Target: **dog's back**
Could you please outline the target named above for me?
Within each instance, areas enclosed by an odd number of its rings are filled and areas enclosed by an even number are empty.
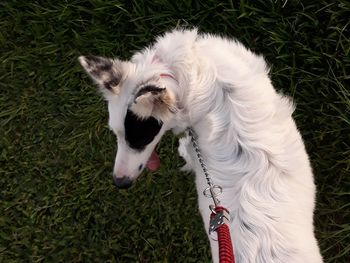
[[[312,172],[302,139],[292,118],[294,107],[288,98],[277,93],[273,87],[268,76],[268,68],[263,58],[254,54],[236,41],[210,35],[199,35],[194,31],[175,31],[158,40],[154,48],[160,47],[165,54],[173,54],[170,60],[175,69],[187,69],[177,74],[181,83],[181,75],[185,76],[180,89],[185,87],[187,95],[181,102],[189,116],[198,135],[199,143],[214,181],[225,189],[220,197],[223,205],[229,209],[233,217],[231,228],[237,262],[323,262],[314,236],[313,221],[315,190]],[[210,212],[208,208],[210,201],[201,194],[205,186],[205,180],[191,145],[182,145],[188,152],[187,156],[192,156],[188,162],[194,164],[200,209],[207,229]],[[216,262],[217,245],[211,240],[213,257]]]

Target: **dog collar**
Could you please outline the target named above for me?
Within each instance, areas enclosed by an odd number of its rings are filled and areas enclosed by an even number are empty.
[[[159,75],[161,76],[159,77],[167,77],[172,79],[177,82],[177,81],[173,75],[167,73],[163,73]]]

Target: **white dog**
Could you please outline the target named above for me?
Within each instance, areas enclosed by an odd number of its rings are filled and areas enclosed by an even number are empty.
[[[315,197],[315,188],[312,172],[302,139],[291,116],[294,108],[289,99],[275,91],[268,76],[268,68],[263,58],[254,54],[237,41],[207,34],[198,34],[197,30],[175,30],[158,38],[155,44],[135,54],[130,61],[124,61],[92,56],[83,56],[79,58],[80,63],[99,86],[108,102],[109,116],[109,126],[118,137],[118,148],[114,169],[114,180],[116,185],[121,188],[129,187],[147,165],[152,171],[159,166],[159,160],[154,150],[165,131],[172,129],[176,132],[181,132],[190,127],[195,131],[204,160],[215,184],[222,186],[224,192],[219,196],[222,206],[227,208],[233,218],[230,227],[236,262],[240,263],[269,262],[292,263],[323,262],[314,234],[313,217]],[[179,152],[187,162],[186,167],[195,171],[200,210],[207,230],[209,222],[211,200],[203,196],[202,192],[207,186],[203,172],[188,137],[180,140]],[[213,261],[218,262],[218,243],[210,239]]]

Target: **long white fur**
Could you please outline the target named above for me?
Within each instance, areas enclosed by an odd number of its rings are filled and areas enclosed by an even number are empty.
[[[175,104],[178,109],[176,113],[158,117],[164,122],[164,127],[150,147],[146,148],[146,160],[163,133],[170,128],[177,132],[184,131],[186,127],[192,127],[198,135],[199,146],[214,183],[223,187],[223,192],[219,197],[223,206],[227,208],[233,218],[230,228],[236,263],[268,263],[272,262],[289,263],[323,262],[314,234],[313,217],[315,198],[315,188],[312,172],[302,139],[292,118],[294,107],[290,99],[276,92],[272,85],[268,75],[268,68],[263,58],[251,52],[237,41],[207,34],[200,34],[195,30],[175,30],[159,37],[154,45],[134,55],[130,63],[129,71],[123,75],[127,83],[120,86],[121,94],[106,96],[109,103],[110,125],[116,133],[124,128],[118,118],[130,102],[135,83],[154,75],[165,73],[170,74],[175,78],[163,78],[159,80],[176,99]],[[186,168],[195,171],[199,206],[207,231],[209,222],[211,200],[203,196],[202,192],[206,187],[206,181],[188,137],[180,140],[179,152],[187,162]],[[217,242],[210,239],[213,261],[218,263],[218,251]],[[133,154],[125,151],[119,155]],[[123,156],[119,159],[132,158]],[[132,162],[125,165],[132,166]]]
[[[315,190],[312,173],[302,139],[292,118],[293,107],[288,98],[282,96],[275,91],[270,81],[266,64],[263,58],[252,53],[237,42],[208,35],[198,36],[196,31],[181,32],[177,31],[167,35],[157,43],[155,48],[177,59],[183,55],[186,65],[180,66],[191,70],[189,76],[185,77],[183,85],[188,92],[187,103],[182,102],[189,113],[190,122],[199,137],[199,144],[215,184],[223,186],[224,191],[220,197],[223,206],[227,207],[234,218],[231,226],[231,236],[234,243],[236,262],[323,262],[314,236],[313,221]],[[184,139],[181,144],[186,144],[188,162],[195,164],[196,182],[199,195],[199,207],[208,230],[208,224],[210,199],[205,198],[201,193],[206,186],[204,176],[188,139]],[[217,263],[217,244],[211,240],[213,259]],[[185,85],[190,77],[190,85]],[[184,42],[185,48],[180,47]],[[188,53],[182,54],[185,49]]]

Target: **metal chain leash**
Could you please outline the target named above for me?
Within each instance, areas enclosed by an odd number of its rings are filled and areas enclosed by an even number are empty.
[[[214,231],[217,232],[217,239],[212,239],[218,241],[219,253],[219,263],[235,263],[234,253],[232,243],[231,236],[229,228],[229,223],[231,219],[230,215],[227,209],[221,206],[220,207],[220,202],[217,197],[219,195],[222,193],[222,186],[214,185],[204,161],[199,147],[197,142],[197,138],[194,131],[190,128],[188,128],[188,133],[191,138],[191,141],[195,150],[200,164],[203,171],[205,175],[208,186],[203,192],[204,196],[212,199],[215,205],[210,205],[209,207],[212,212],[210,217],[209,228],[209,235],[213,238],[211,235]]]
[[[203,192],[204,196],[209,197],[207,198],[212,198],[215,207],[214,208],[219,206],[220,202],[217,197],[219,195],[222,193],[222,187],[218,186],[219,185],[214,185],[207,168],[205,164],[199,147],[197,142],[197,138],[194,131],[193,132],[192,128],[188,128],[188,132],[191,139],[192,144],[196,152],[198,160],[205,175],[208,186]],[[213,211],[214,211],[213,207],[209,208]]]

